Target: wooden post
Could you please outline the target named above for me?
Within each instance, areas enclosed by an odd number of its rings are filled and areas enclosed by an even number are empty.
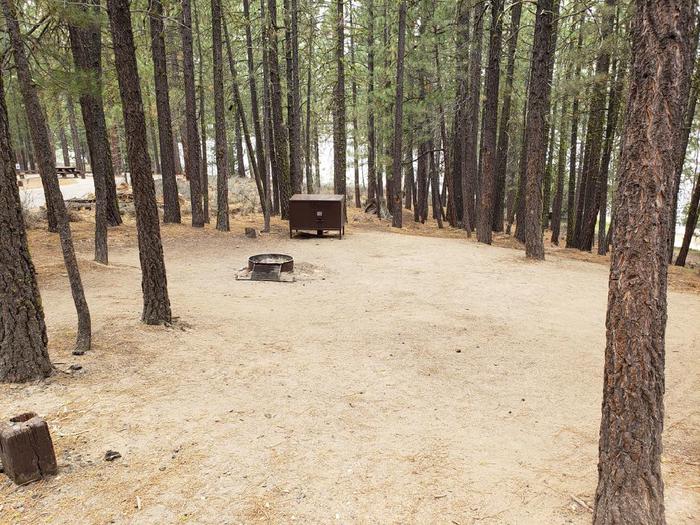
[[[52,442],[47,423],[35,414],[30,412],[11,418],[9,423],[0,423],[0,458],[2,462],[5,474],[17,484],[21,485],[41,479],[46,476],[56,474],[58,469]]]

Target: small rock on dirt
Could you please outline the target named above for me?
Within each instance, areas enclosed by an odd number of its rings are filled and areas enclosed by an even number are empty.
[[[105,453],[104,460],[110,462],[122,457],[120,453],[116,451],[110,450],[109,450]]]

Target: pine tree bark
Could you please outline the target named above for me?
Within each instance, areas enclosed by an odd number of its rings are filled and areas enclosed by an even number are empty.
[[[287,70],[287,97],[289,149],[289,161],[291,188],[292,195],[302,192],[301,142],[300,95],[298,33],[298,0],[284,0],[285,22],[285,46]]]
[[[192,17],[190,0],[182,0],[182,18],[180,27],[183,57],[183,70],[185,101],[186,145],[185,166],[186,176],[189,181],[191,198],[192,220],[192,227],[203,227],[205,222],[203,207],[201,176],[200,140],[197,121],[196,97],[195,87],[192,30]]]
[[[613,245],[609,284],[602,412],[599,446],[598,481],[595,500],[593,521],[594,525],[615,524],[665,524],[664,495],[661,467],[665,352],[664,342],[667,313],[667,249],[674,170],[674,140],[683,121],[684,108],[681,99],[681,85],[689,71],[687,52],[695,2],[691,0],[646,0],[637,3],[631,27],[632,53],[629,94],[618,173],[619,183],[615,198]]]
[[[168,223],[181,223],[181,214],[176,176],[176,157],[179,162],[179,152],[175,148],[169,97],[169,88],[164,34],[163,7],[161,0],[149,0],[149,12],[151,48],[154,71],[154,77],[160,151],[160,159],[163,188],[164,212],[163,222]]]
[[[346,150],[347,146],[346,125],[345,80],[344,53],[345,40],[344,33],[344,0],[336,0],[335,19],[335,44],[334,48],[336,67],[336,79],[333,91],[333,141],[334,163],[334,190],[336,194],[346,195]]]
[[[525,188],[525,239],[526,257],[533,259],[544,259],[543,233],[541,224],[542,204],[542,177],[545,169],[547,140],[547,126],[546,121],[549,111],[552,75],[553,48],[552,43],[554,36],[554,9],[553,0],[538,0],[536,14],[535,28],[531,64],[531,73],[528,96],[527,121],[526,125],[527,133]]]
[[[221,21],[222,15],[221,0],[211,0],[212,35],[213,67],[214,106],[215,120],[215,144],[217,175],[217,216],[216,229],[220,231],[229,231],[228,176],[228,166],[224,95],[223,76],[223,67]]]
[[[161,238],[158,212],[147,142],[146,122],[143,108],[129,5],[129,0],[108,0],[107,7],[114,49],[115,63],[123,112],[129,167],[132,183],[136,216],[136,223],[142,279],[143,304],[142,321],[150,325],[166,324],[171,322],[171,312]]]
[[[82,354],[89,350],[91,345],[91,322],[89,309],[86,300],[74,248],[68,216],[57,178],[55,160],[50,141],[44,112],[41,106],[36,86],[31,77],[31,73],[14,6],[11,0],[1,0],[4,15],[14,57],[19,85],[28,119],[31,136],[44,188],[47,205],[51,203],[61,244],[64,261],[78,318],[78,331],[74,353]]]
[[[498,186],[496,170],[499,84],[500,76],[500,63],[502,28],[503,4],[501,0],[491,0],[491,24],[489,42],[489,54],[485,85],[486,98],[483,114],[483,141],[481,153],[482,164],[481,179],[481,197],[479,203],[479,212],[476,226],[478,242],[491,244],[493,219],[496,211],[497,186]]]
[[[84,20],[81,24],[68,23],[71,48],[76,69],[83,75],[92,75],[94,84],[80,94],[79,99],[90,155],[96,201],[95,222],[95,261],[108,265],[108,253],[107,230],[110,207],[108,200],[108,178],[114,180],[112,160],[107,132],[102,94],[101,37],[100,7],[99,0],[92,0],[86,4],[74,7],[77,11],[73,16],[80,17]],[[117,207],[116,217],[121,220]]]
[[[0,382],[24,382],[48,377],[53,371],[47,349],[47,336],[43,310],[34,267],[30,256],[15,170],[15,161],[9,133],[9,125],[1,68],[0,70],[0,160],[2,164],[0,175]]]

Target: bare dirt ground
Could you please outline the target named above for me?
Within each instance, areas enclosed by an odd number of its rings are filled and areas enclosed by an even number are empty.
[[[38,269],[56,374],[42,383],[0,386],[0,416],[34,410],[48,419],[60,463],[59,476],[20,488],[0,478],[0,523],[449,523],[459,524],[588,523],[596,482],[597,442],[602,384],[607,274],[605,259],[548,248],[546,263],[530,263],[501,236],[493,247],[478,245],[460,232],[412,225],[401,235],[367,217],[353,214],[345,239],[288,238],[284,226],[276,221],[273,233],[254,240],[243,237],[243,226],[260,223],[256,217],[235,220],[230,234],[179,226],[163,227],[170,295],[176,322],[171,328],[140,325],[140,275],[133,222],[111,231],[109,268],[91,262],[91,222],[73,224],[94,328],[94,350],[84,357],[70,356],[76,320],[55,237],[40,230],[31,231],[32,252]],[[700,518],[700,322],[700,278],[695,270],[673,269],[669,297],[664,473],[669,524],[697,523]],[[234,281],[249,255],[263,252],[290,253],[297,262],[297,283]],[[122,458],[110,463],[102,458],[108,449],[120,451]],[[70,364],[82,364],[82,371],[68,373]]]

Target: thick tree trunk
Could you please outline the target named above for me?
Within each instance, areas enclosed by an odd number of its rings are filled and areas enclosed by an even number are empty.
[[[334,193],[346,195],[346,150],[347,146],[346,129],[345,77],[344,56],[345,39],[344,34],[344,0],[336,0],[335,17],[335,44],[334,48],[336,68],[336,77],[333,92],[333,141],[334,163]]]
[[[50,202],[54,213],[65,264],[78,317],[78,332],[74,353],[82,354],[91,348],[91,319],[82,284],[74,248],[68,216],[57,178],[54,154],[52,150],[44,112],[41,106],[35,84],[32,79],[29,64],[12,0],[2,0],[2,9],[4,14],[14,56],[19,83],[29,124],[31,136],[38,162],[47,204]]]
[[[479,213],[476,226],[478,242],[491,244],[493,219],[496,210],[497,178],[496,170],[499,84],[503,5],[501,0],[491,0],[491,22],[489,46],[489,56],[485,84],[486,99],[483,114],[483,141],[481,153],[482,164],[479,209]]]
[[[47,377],[53,372],[47,349],[47,336],[43,310],[34,268],[30,255],[16,177],[14,156],[12,150],[1,69],[0,72],[0,183],[0,382],[23,382]]]
[[[157,325],[171,322],[171,312],[161,238],[158,211],[147,145],[146,125],[141,95],[129,6],[129,0],[108,0],[107,5],[113,43],[116,69],[122,105],[129,165],[133,189],[139,252],[142,275],[143,308],[142,321],[150,325]]]
[[[262,91],[263,101],[262,121],[266,155],[269,163],[271,177],[267,190],[267,194],[271,201],[271,214],[276,215],[280,213],[279,184],[279,169],[277,163],[277,155],[275,147],[272,118],[272,109],[270,79],[270,75],[269,40],[267,30],[269,23],[267,19],[265,7],[265,0],[260,0],[260,16],[262,27],[260,32],[261,38],[262,55],[263,85]]]
[[[95,222],[95,261],[108,264],[108,253],[107,232],[109,209],[107,179],[114,180],[112,161],[107,132],[102,95],[101,36],[101,25],[99,16],[100,0],[91,0],[89,4],[74,8],[83,11],[74,16],[86,15],[91,22],[78,25],[68,24],[72,53],[76,69],[84,75],[92,74],[94,84],[80,94],[79,98],[90,154],[96,201]]]
[[[190,187],[192,215],[192,227],[204,227],[205,217],[202,204],[201,169],[200,152],[200,140],[197,122],[196,96],[194,74],[193,44],[192,37],[192,18],[190,0],[182,0],[182,18],[180,27],[183,56],[183,69],[185,100],[186,126],[186,143],[187,153],[185,157],[185,169]]]
[[[164,223],[181,223],[181,215],[176,177],[177,166],[175,160],[179,165],[179,151],[175,149],[176,143],[173,136],[172,121],[170,106],[164,33],[162,0],[149,0],[149,11],[151,46],[154,74],[156,103],[160,149],[164,207]]]
[[[599,447],[598,484],[595,499],[594,524],[664,524],[664,493],[661,468],[662,435],[664,414],[663,399],[665,384],[665,331],[667,316],[667,252],[674,171],[674,142],[683,120],[682,84],[689,73],[688,49],[695,2],[689,0],[639,1],[632,23],[632,63],[615,202],[613,244],[609,284],[602,412]]]
[[[546,121],[549,111],[552,74],[553,70],[552,63],[554,59],[552,42],[555,34],[553,0],[537,0],[535,28],[531,64],[531,73],[528,96],[528,104],[526,128],[527,134],[525,185],[525,239],[526,257],[533,259],[544,259],[543,233],[541,224],[542,204],[542,177],[545,169],[547,138],[547,125]],[[559,0],[554,0],[558,4]]]
[[[221,7],[221,0],[211,0],[212,35],[213,67],[214,106],[215,120],[215,144],[217,175],[217,214],[216,229],[220,231],[229,231],[228,178],[228,164],[224,96],[221,21],[222,16]]]

